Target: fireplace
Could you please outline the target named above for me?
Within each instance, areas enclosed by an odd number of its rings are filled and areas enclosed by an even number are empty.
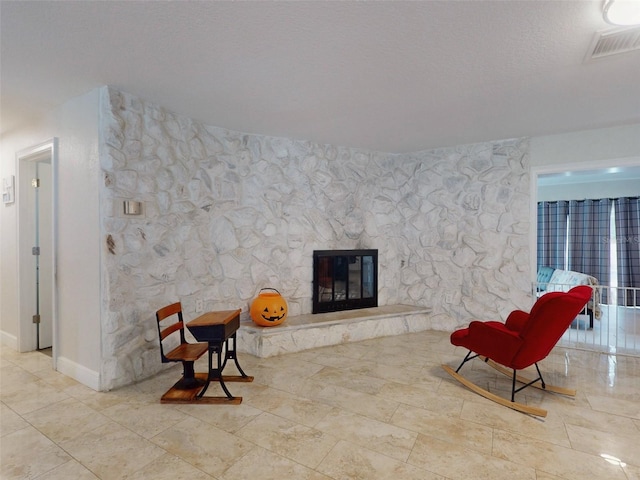
[[[320,313],[371,307],[377,307],[377,300],[378,288],[377,283],[378,265],[378,250],[319,250],[313,252],[313,304],[312,313]]]

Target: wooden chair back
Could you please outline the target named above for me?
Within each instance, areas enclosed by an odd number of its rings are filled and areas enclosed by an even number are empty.
[[[156,313],[156,317],[160,343],[160,349],[162,362],[165,363],[177,360],[167,358],[164,351],[164,340],[178,330],[179,331],[180,345],[185,344],[186,342],[184,331],[184,322],[182,314],[181,302],[177,302],[159,309]],[[175,322],[164,326],[162,326],[160,322],[174,315],[177,315]]]

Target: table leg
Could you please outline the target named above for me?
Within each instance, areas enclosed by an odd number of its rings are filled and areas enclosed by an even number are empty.
[[[206,383],[198,395],[198,398],[202,398],[207,390],[209,385],[212,380],[217,380],[220,384],[228,399],[232,399],[235,398],[229,391],[226,386],[223,379],[222,372],[226,363],[226,357],[223,364],[222,357],[222,344],[214,343],[210,343],[209,346],[208,357],[209,371]],[[213,354],[217,353],[217,368],[213,368]]]
[[[249,376],[243,371],[238,362],[236,348],[236,335],[234,334],[223,342],[209,342],[208,363],[209,368],[206,382],[204,386],[197,396],[198,400],[202,398],[207,390],[211,381],[218,381],[226,396],[226,400],[236,400],[241,401],[241,397],[234,397],[227,388],[225,381],[238,382],[253,382],[254,376]],[[233,359],[240,375],[223,375],[223,371],[226,366],[229,359]],[[214,368],[213,361],[213,354],[215,353],[217,357],[217,368]],[[225,397],[205,397],[205,399],[219,398],[221,399]]]
[[[247,379],[249,378],[253,379],[253,377],[249,377],[243,370],[240,365],[238,361],[237,353],[236,348],[236,333],[227,340],[226,348],[227,352],[226,355],[227,359],[233,359],[235,364],[243,379]],[[229,341],[232,341],[232,346],[229,345]]]

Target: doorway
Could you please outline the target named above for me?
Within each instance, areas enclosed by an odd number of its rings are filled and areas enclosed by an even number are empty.
[[[18,176],[17,183],[18,217],[18,261],[19,293],[19,331],[18,346],[20,352],[51,349],[52,367],[56,369],[56,270],[56,188],[57,138],[18,152],[17,157]]]
[[[537,268],[536,248],[537,242],[537,201],[550,202],[591,199],[627,197],[638,197],[640,193],[640,158],[635,157],[602,162],[597,165],[555,165],[550,167],[532,168],[531,203],[531,226],[530,253],[533,291],[537,288],[535,276]],[[638,356],[640,352],[640,310],[634,297],[640,298],[640,288],[617,287],[617,255],[616,250],[620,240],[616,238],[615,208],[611,208],[608,235],[600,238],[609,245],[609,281],[600,281],[597,288],[601,314],[592,328],[569,328],[558,344],[567,347]],[[636,241],[637,235],[629,237]],[[628,297],[633,297],[633,301],[628,301]],[[620,297],[626,300],[619,302]]]

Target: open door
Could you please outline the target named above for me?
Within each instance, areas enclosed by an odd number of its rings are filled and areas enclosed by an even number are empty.
[[[55,273],[55,214],[55,169],[57,154],[57,141],[54,139],[47,142],[19,152],[17,156],[18,164],[18,232],[20,307],[20,323],[18,344],[20,352],[52,348],[53,365],[55,369],[56,296]]]

